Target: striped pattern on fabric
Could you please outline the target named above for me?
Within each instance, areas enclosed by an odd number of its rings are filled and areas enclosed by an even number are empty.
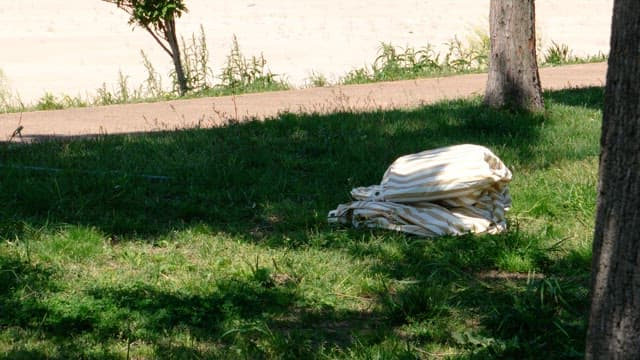
[[[350,224],[356,227],[364,226],[394,230],[422,236],[460,235],[466,233],[497,233],[506,230],[505,212],[512,206],[508,186],[512,178],[512,174],[505,164],[487,148],[477,145],[465,144],[425,151],[400,157],[387,169],[379,185],[355,188],[350,194],[357,201],[342,205],[328,214],[329,223]]]

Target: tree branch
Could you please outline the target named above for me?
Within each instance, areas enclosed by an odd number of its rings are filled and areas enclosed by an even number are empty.
[[[144,25],[144,27],[153,37],[157,42],[165,51],[171,57],[173,57],[173,53],[167,48],[165,44],[163,44],[159,37],[158,37],[148,25]]]

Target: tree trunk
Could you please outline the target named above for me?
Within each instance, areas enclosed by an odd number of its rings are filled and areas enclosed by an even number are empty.
[[[490,0],[490,30],[491,46],[488,79],[484,100],[487,105],[494,107],[508,107],[533,111],[539,111],[544,109],[541,86],[539,77],[536,54],[535,17],[535,7],[534,0]]]
[[[165,19],[165,37],[168,43],[171,50],[171,55],[174,65],[176,73],[176,78],[178,83],[180,96],[185,95],[188,90],[187,80],[184,71],[182,64],[181,58],[181,54],[177,38],[175,27],[175,21],[174,17],[169,19]]]
[[[640,46],[640,2],[636,0],[616,0],[614,6],[602,128],[598,198],[593,248],[591,288],[591,307],[587,338],[586,359],[640,359]]]

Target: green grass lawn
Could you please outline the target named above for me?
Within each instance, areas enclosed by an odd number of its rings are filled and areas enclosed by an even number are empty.
[[[50,142],[28,145],[0,144],[0,314],[0,358],[106,359],[143,358],[301,359],[348,358],[375,359],[416,358],[581,358],[585,340],[592,236],[603,88],[586,88],[545,93],[547,113],[537,116],[487,109],[479,99],[449,101],[410,110],[304,115],[285,114],[275,119],[216,128],[121,136],[105,136],[90,140]],[[490,147],[514,172],[509,232],[500,235],[451,237],[430,240],[384,231],[331,228],[325,220],[328,211],[349,200],[350,188],[378,183],[388,164],[401,155],[459,143],[474,143]]]

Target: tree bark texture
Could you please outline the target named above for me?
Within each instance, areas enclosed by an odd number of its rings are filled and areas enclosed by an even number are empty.
[[[175,25],[175,19],[172,17],[164,20],[164,28],[165,38],[169,45],[171,51],[171,55],[176,73],[176,78],[178,83],[180,95],[185,95],[188,90],[188,86],[186,77],[184,73],[184,69],[182,65],[181,54],[177,37]]]
[[[615,0],[613,14],[610,53],[606,84],[601,141],[600,168],[597,209],[593,248],[591,288],[591,307],[587,338],[586,359],[640,359],[640,45],[640,2],[636,0]]]
[[[484,100],[487,105],[494,107],[507,107],[532,111],[544,110],[544,106],[536,56],[535,15],[535,5],[534,0],[490,0],[490,41],[491,45],[489,67],[488,80]]]

